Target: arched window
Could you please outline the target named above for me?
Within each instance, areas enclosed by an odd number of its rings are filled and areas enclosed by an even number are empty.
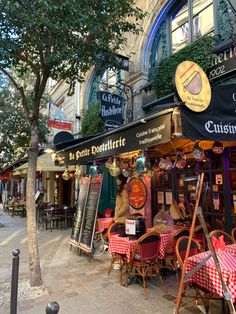
[[[191,43],[199,37],[208,34],[212,32],[214,28],[213,5],[213,0],[189,0],[183,2],[177,7],[172,9],[170,16],[171,22],[171,35],[172,53],[176,52],[185,46]]]
[[[169,1],[166,6],[158,13],[157,22],[155,25],[156,32],[151,32],[151,37],[153,37],[149,62],[150,66],[150,72],[153,72],[154,66],[169,55],[178,51],[188,45],[192,43],[198,38],[214,32],[214,27],[213,0],[183,0],[181,1]],[[148,38],[149,42],[150,38]]]

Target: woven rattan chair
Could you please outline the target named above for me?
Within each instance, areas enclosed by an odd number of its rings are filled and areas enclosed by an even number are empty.
[[[224,236],[224,240],[226,244],[233,244],[235,242],[232,236],[226,232],[221,230],[214,230],[210,232],[210,237],[214,237],[213,236],[217,238],[221,236],[222,235]]]
[[[236,227],[234,227],[231,232],[231,235],[235,243],[236,241]]]
[[[164,259],[161,260],[162,264],[160,267],[160,269],[167,269],[173,271],[175,271],[176,275],[176,279],[178,283],[178,266],[177,259],[174,247],[178,239],[183,236],[188,236],[189,234],[189,228],[185,227],[183,227],[179,229],[175,231],[175,232],[169,239],[165,247],[164,252]]]
[[[132,252],[131,258],[130,262],[125,261],[126,281],[126,286],[128,286],[128,276],[141,276],[143,281],[144,295],[145,299],[147,299],[147,285],[146,281],[147,277],[155,277],[159,275],[162,285],[165,291],[165,287],[159,270],[158,264],[159,254],[160,238],[160,234],[156,232],[150,232],[145,234],[138,239],[136,244]]]
[[[110,275],[112,268],[114,264],[114,263],[118,261],[120,266],[120,270],[121,272],[124,264],[123,259],[123,255],[114,252],[112,253],[111,254],[111,261],[110,266],[108,271],[108,275]],[[110,239],[112,235],[119,234],[119,230],[120,226],[124,225],[123,223],[115,222],[109,226],[107,233],[108,240],[110,243]],[[122,275],[121,277],[121,286],[122,284]]]

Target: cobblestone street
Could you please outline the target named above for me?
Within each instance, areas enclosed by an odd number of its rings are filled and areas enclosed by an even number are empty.
[[[159,278],[148,281],[148,300],[144,300],[143,289],[139,284],[132,284],[128,288],[119,286],[119,270],[112,270],[111,275],[107,274],[110,258],[109,253],[105,253],[102,257],[92,259],[90,263],[87,256],[78,256],[75,249],[70,252],[69,243],[71,229],[61,230],[54,229],[52,232],[39,229],[38,234],[40,256],[43,280],[48,291],[48,294],[28,300],[18,300],[18,313],[33,314],[45,313],[46,304],[50,301],[57,301],[60,306],[59,314],[75,314],[98,313],[108,314],[112,313],[121,314],[129,314],[133,313],[140,314],[147,313],[166,314],[173,313],[177,291],[177,286],[174,274],[168,275],[165,281],[168,292],[162,290]],[[0,255],[1,259],[0,276],[0,282],[1,282],[11,277],[12,258],[12,251],[15,247],[20,249],[20,260],[19,279],[28,278],[27,238],[26,225],[26,218],[21,218],[16,216],[12,217],[4,213],[0,218],[0,222],[4,224],[4,227],[0,228]],[[202,313],[190,299],[185,299],[180,312],[184,314],[195,313]],[[220,303],[211,305],[211,313],[220,314]],[[9,303],[0,307],[0,313],[3,314],[9,313]]]

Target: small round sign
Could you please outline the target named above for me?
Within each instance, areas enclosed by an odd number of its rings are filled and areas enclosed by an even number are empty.
[[[190,110],[197,112],[201,112],[207,109],[210,103],[211,99],[211,87],[208,79],[205,73],[198,64],[191,61],[185,61],[180,63],[177,68],[175,74],[175,84],[178,94],[180,98]]]

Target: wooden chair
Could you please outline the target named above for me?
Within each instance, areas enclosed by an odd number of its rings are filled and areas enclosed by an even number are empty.
[[[162,260],[162,264],[160,267],[160,269],[165,268],[163,269],[168,269],[172,271],[174,270],[176,274],[176,279],[178,283],[178,266],[177,259],[174,247],[178,239],[183,236],[188,236],[189,234],[189,228],[185,227],[181,227],[183,228],[178,229],[168,240],[164,250],[164,259]]]
[[[114,263],[118,261],[120,266],[120,270],[121,272],[124,264],[123,260],[123,256],[122,254],[114,253],[115,252],[111,253],[111,261],[110,266],[108,271],[108,275],[110,275],[112,268]],[[109,227],[107,233],[108,240],[110,243],[110,239],[112,235],[119,234],[119,229],[121,225],[124,225],[124,223],[114,222]],[[120,282],[122,286],[122,274],[121,277]]]
[[[182,270],[184,261],[186,254],[188,244],[189,240],[189,236],[182,236],[177,240],[175,250],[179,266],[180,266],[181,272]],[[210,299],[208,291],[205,290],[195,284],[190,283],[192,284],[186,284],[184,290],[184,294],[188,288],[193,289],[195,289],[194,290],[196,294],[193,298],[195,298],[197,304],[200,297],[205,307],[206,313],[208,313],[209,309],[209,303]],[[195,255],[204,251],[202,247],[199,242],[195,239],[192,239],[191,242],[190,246],[189,257]]]
[[[128,287],[128,276],[141,276],[143,281],[144,295],[145,299],[147,299],[147,290],[146,277],[155,277],[159,275],[162,285],[165,291],[165,287],[159,270],[158,264],[159,254],[160,238],[160,234],[154,231],[145,234],[138,239],[136,244],[132,252],[131,258],[130,262],[125,261],[126,285]]]
[[[226,232],[221,230],[215,230],[211,231],[209,235],[210,235],[211,239],[213,236],[217,238],[221,236],[222,235],[224,236],[224,240],[226,244],[233,244],[235,242],[232,236]]]
[[[208,250],[207,240],[205,235],[203,229],[202,225],[199,225],[194,228],[193,238],[199,242],[202,247],[204,251]],[[209,224],[206,224],[206,225],[209,232],[211,228]]]
[[[234,227],[231,232],[231,235],[235,243],[236,241],[236,227]]]

